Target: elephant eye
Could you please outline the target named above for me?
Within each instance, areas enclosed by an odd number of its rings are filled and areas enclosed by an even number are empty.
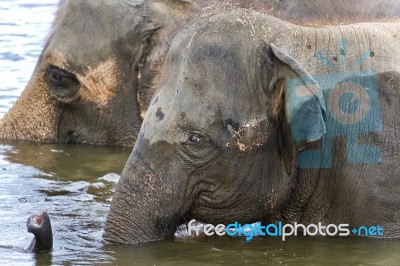
[[[59,100],[65,102],[69,102],[73,100],[77,97],[77,91],[79,90],[80,84],[78,80],[76,79],[75,75],[71,73],[61,69],[54,66],[49,66],[46,71],[45,78],[47,84],[50,90],[55,97]]]
[[[54,71],[50,73],[50,78],[53,83],[57,84],[61,84],[63,80],[63,76],[59,73],[57,72],[59,71]]]
[[[185,143],[186,144],[192,145],[195,144],[199,143],[200,139],[200,136],[197,134],[191,134],[188,139]]]

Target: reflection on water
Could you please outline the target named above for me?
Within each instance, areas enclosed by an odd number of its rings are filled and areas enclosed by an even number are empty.
[[[131,150],[124,148],[69,145],[36,145],[19,142],[0,146],[0,220],[2,225],[0,229],[0,262],[16,263],[29,262],[35,257],[24,250],[30,243],[32,236],[26,232],[26,221],[30,215],[47,209],[52,221],[54,236],[54,249],[51,254],[53,263],[108,260],[112,257],[102,249],[101,232],[105,219],[114,186],[118,176],[109,172],[120,173]],[[50,259],[44,255],[38,255],[37,259]]]
[[[377,265],[399,265],[399,259],[400,243],[389,241],[381,241],[351,238],[330,238],[329,240],[321,238],[291,238],[284,242],[276,238],[257,238],[249,242],[237,237],[233,238],[227,237],[220,238],[206,237],[202,238],[165,241],[133,249],[128,247],[108,247],[108,251],[114,251],[116,259],[115,263],[119,265],[130,265],[134,262],[138,265],[259,265]]]

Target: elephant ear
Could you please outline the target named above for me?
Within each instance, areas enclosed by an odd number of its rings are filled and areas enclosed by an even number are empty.
[[[322,93],[317,82],[302,66],[299,62],[287,53],[278,48],[274,43],[269,43],[269,63],[273,62],[275,66],[275,80],[278,81],[278,88],[284,88],[285,101],[286,107],[286,120],[291,128],[292,138],[296,141],[302,141],[311,142],[320,139],[326,132],[326,111],[324,101],[322,97]]]
[[[155,90],[161,72],[162,64],[168,49],[168,45],[163,41],[167,38],[168,34],[177,30],[186,17],[200,9],[198,4],[189,0],[156,0],[148,2],[150,13],[149,23],[144,30],[145,39],[135,62],[135,74],[138,78],[137,92],[137,100],[139,105],[141,118],[143,119]]]

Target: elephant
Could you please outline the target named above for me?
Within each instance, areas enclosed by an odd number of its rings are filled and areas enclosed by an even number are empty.
[[[166,38],[166,34],[193,9],[198,8],[195,2],[183,0],[133,0],[129,1],[105,0],[74,1],[61,0],[50,32],[34,71],[25,89],[14,105],[0,122],[0,140],[25,140],[35,142],[68,143],[81,143],[107,145],[133,146],[156,82],[155,75],[165,50],[160,44]]]
[[[132,147],[136,139],[145,113],[158,80],[160,66],[167,48],[161,44],[168,38],[168,34],[189,18],[195,17],[197,11],[202,8],[214,9],[213,0],[153,0],[107,1],[103,0],[77,1],[61,0],[47,41],[28,84],[20,97],[11,109],[0,122],[0,140],[26,140],[36,142],[65,143],[81,143],[101,145],[115,145]],[[226,2],[230,5],[256,7],[269,10],[278,15],[309,23],[315,19],[322,12],[326,16],[327,10],[341,8],[338,12],[329,14],[338,20],[344,15],[360,13],[360,8],[349,8],[347,4],[345,10],[333,0],[323,0],[312,4],[300,2],[296,0],[280,1],[257,1],[233,0]],[[377,16],[392,16],[391,12],[383,12],[378,8]],[[386,5],[393,6],[392,0],[385,0]],[[375,10],[377,6],[375,1],[375,5],[369,4]],[[372,1],[364,0],[366,4]]]
[[[28,232],[34,234],[34,238],[28,248],[28,250],[36,252],[48,251],[52,250],[53,246],[53,237],[51,223],[50,218],[46,211],[42,212],[42,213],[30,216],[27,221],[27,228]]]
[[[314,25],[323,23],[327,21],[338,24],[346,22],[356,21],[363,18],[378,19],[399,18],[400,14],[400,6],[397,0],[385,0],[381,1],[373,0],[338,0],[336,1],[326,0],[306,1],[298,0],[278,0],[272,1],[273,6],[272,7],[280,13],[280,10],[284,10],[284,16],[290,18],[303,24],[309,24]]]
[[[183,26],[172,39],[158,85],[150,103],[136,142],[116,187],[106,221],[103,237],[108,243],[136,245],[164,239],[172,235],[178,226],[192,219],[205,223],[219,224],[260,222],[267,223],[338,224],[345,223],[352,227],[380,225],[383,229],[383,238],[399,238],[400,214],[399,142],[396,137],[400,128],[400,90],[400,22],[368,22],[344,25],[313,27],[298,26],[261,12],[237,8],[218,11],[211,11]]]

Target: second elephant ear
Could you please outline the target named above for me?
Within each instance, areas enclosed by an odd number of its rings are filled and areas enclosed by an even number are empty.
[[[326,132],[326,110],[324,101],[322,97],[322,93],[317,82],[304,68],[299,62],[287,53],[279,48],[274,43],[269,43],[269,54],[267,59],[275,65],[275,71],[279,71],[279,73],[273,73],[279,75],[274,79],[284,81],[286,101],[286,118],[290,126],[293,140],[311,142],[320,139]]]

